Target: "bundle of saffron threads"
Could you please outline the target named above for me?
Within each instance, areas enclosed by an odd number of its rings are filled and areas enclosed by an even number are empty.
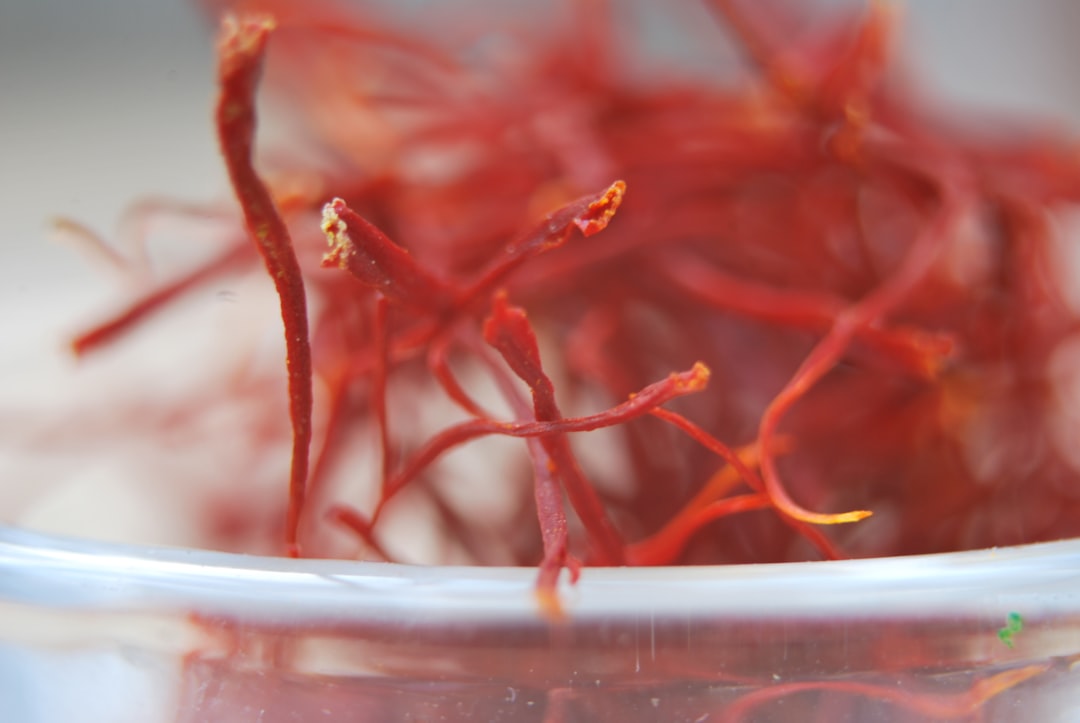
[[[1080,463],[1071,452],[1076,410],[1068,407],[1070,343],[1078,318],[1062,296],[1058,220],[1080,193],[1076,149],[1046,136],[981,134],[934,120],[891,73],[895,14],[879,2],[807,34],[783,4],[703,0],[717,27],[740,44],[746,74],[730,84],[654,67],[645,78],[631,70],[639,54],[617,2],[576,0],[548,27],[500,27],[501,42],[478,40],[477,17],[425,19],[424,30],[407,31],[356,4],[240,0],[209,4],[222,16],[216,129],[244,222],[214,261],[149,293],[74,342],[81,356],[117,344],[181,295],[202,293],[226,274],[271,272],[285,324],[290,435],[279,425],[242,449],[291,448],[292,472],[280,471],[280,505],[265,532],[289,555],[539,566],[539,599],[553,609],[559,573],[591,565],[725,564],[940,552],[1071,537],[1080,533]],[[310,163],[260,173],[254,166],[255,98],[261,81],[293,110],[318,152]],[[264,398],[267,414],[284,414],[285,391]]]

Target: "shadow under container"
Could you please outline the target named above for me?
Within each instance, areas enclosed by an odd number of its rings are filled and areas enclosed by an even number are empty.
[[[0,720],[28,723],[60,721],[223,723],[438,721],[526,722],[633,721],[873,722],[928,721],[1080,721],[1080,540],[931,556],[792,564],[636,569],[586,569],[577,586],[563,586],[564,620],[545,619],[537,610],[533,569],[415,567],[378,563],[264,558],[191,550],[127,546],[55,537],[0,526]]]

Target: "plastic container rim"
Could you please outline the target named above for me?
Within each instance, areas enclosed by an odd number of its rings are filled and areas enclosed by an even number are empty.
[[[90,611],[147,612],[169,610],[270,620],[332,619],[361,624],[366,620],[533,622],[541,619],[535,595],[535,568],[420,566],[376,562],[265,557],[191,549],[130,545],[57,536],[0,524],[0,603]],[[580,619],[637,616],[707,616],[738,618],[918,618],[964,615],[995,616],[1009,610],[1037,608],[1045,613],[1080,611],[1080,538],[1062,541],[943,554],[821,562],[642,568],[585,568],[577,584],[562,583],[560,592],[567,614]]]

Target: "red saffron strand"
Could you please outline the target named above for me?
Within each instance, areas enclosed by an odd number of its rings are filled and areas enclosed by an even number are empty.
[[[359,280],[399,304],[409,307],[418,307],[427,311],[441,311],[450,305],[452,294],[448,285],[421,267],[406,250],[392,242],[383,232],[347,206],[344,200],[337,198],[324,206],[322,228],[332,248],[323,258],[323,267],[338,267],[348,271]]]
[[[493,416],[483,409],[480,404],[470,397],[451,370],[449,360],[450,346],[453,339],[449,334],[443,334],[434,339],[429,350],[427,364],[436,380],[450,399],[468,414],[480,418],[490,418]]]
[[[381,467],[379,473],[382,489],[385,490],[391,473],[393,448],[390,432],[387,404],[387,391],[390,361],[389,356],[388,325],[389,301],[381,294],[377,294],[374,303],[372,333],[375,359],[371,389],[371,405],[374,411],[379,434]]]
[[[523,310],[509,305],[504,294],[496,295],[491,315],[484,323],[484,339],[499,352],[510,367],[532,390],[534,413],[538,421],[557,422],[562,416],[555,401],[554,386],[541,367],[537,340]],[[583,522],[596,548],[601,564],[623,564],[625,546],[605,510],[593,487],[586,479],[565,437],[561,433],[540,438],[551,461],[552,472],[560,478],[573,506]]]
[[[569,544],[569,528],[561,489],[555,474],[555,466],[539,437],[527,437],[526,441],[533,475],[533,496],[541,537],[542,557],[539,563],[535,589],[540,611],[550,620],[560,620],[564,614],[557,587],[561,571],[567,568],[571,584],[578,580],[582,564],[578,558],[571,554]],[[498,366],[485,349],[478,349],[478,353],[495,378],[496,384],[522,424],[527,424],[527,420],[535,421],[535,413],[503,367]],[[479,340],[468,338],[475,343]]]
[[[77,335],[71,342],[72,351],[78,356],[82,356],[110,343],[117,338],[128,332],[181,295],[217,276],[243,266],[250,256],[250,249],[245,245],[237,245],[227,250],[216,258],[184,275],[150,291],[127,307],[124,311],[107,321]]]
[[[871,510],[857,510],[841,513],[817,513],[804,509],[791,498],[782,484],[775,458],[769,451],[778,430],[781,419],[798,400],[837,363],[858,331],[876,322],[901,301],[929,270],[932,260],[955,221],[958,202],[947,189],[941,201],[942,209],[913,242],[902,264],[894,274],[862,300],[838,315],[829,331],[807,356],[789,381],[770,403],[761,418],[757,440],[762,449],[761,468],[766,491],[780,512],[795,520],[812,524],[827,525],[856,522],[872,515]]]
[[[768,494],[773,506],[776,507],[776,501],[768,491],[768,485],[743,459],[741,455],[719,440],[683,416],[666,409],[657,408],[650,411],[652,415],[684,431],[693,439],[722,458],[754,491]],[[794,529],[818,549],[826,559],[841,559],[846,556],[812,523],[795,517],[782,516],[783,521]],[[758,466],[763,466],[766,459],[775,459],[777,454],[786,450],[787,444],[778,437],[768,440],[772,446],[768,454],[761,451],[760,442],[754,445]],[[699,495],[710,492],[708,486],[683,509],[692,513],[700,506],[703,498]],[[676,517],[671,523],[678,525],[680,520]]]
[[[569,239],[571,230],[576,227],[584,237],[589,237],[607,228],[623,201],[627,187],[624,181],[619,180],[600,193],[580,198],[558,209],[527,234],[506,246],[501,254],[461,296],[457,302],[459,306],[463,306],[473,299],[480,298],[496,289],[507,277],[531,258],[561,246]]]
[[[707,368],[699,364],[686,372],[674,373],[634,394],[625,402],[599,413],[571,418],[509,422],[502,422],[486,418],[472,419],[449,427],[432,436],[402,467],[387,484],[372,517],[376,521],[386,504],[428,466],[439,457],[455,447],[484,436],[501,435],[525,439],[578,432],[587,432],[624,423],[657,411],[659,406],[678,397],[703,391],[709,376]]]
[[[368,547],[372,551],[385,561],[394,561],[393,557],[384,549],[375,536],[373,523],[356,510],[346,505],[336,504],[329,509],[328,516],[330,520],[348,528],[358,536]]]
[[[661,530],[646,539],[628,546],[627,559],[629,565],[668,565],[677,559],[691,536],[705,525],[716,520],[739,512],[766,509],[773,504],[766,495],[758,493],[749,493],[721,499],[687,510]]]
[[[313,399],[312,365],[304,281],[287,228],[276,208],[271,195],[251,164],[255,130],[255,94],[272,22],[264,17],[227,17],[223,20],[218,48],[219,57],[218,76],[220,92],[216,110],[216,122],[221,149],[233,188],[244,214],[246,226],[265,263],[279,296],[286,343],[286,364],[288,372],[289,412],[293,430],[293,439],[285,538],[288,556],[295,557],[301,553],[298,533],[305,500],[312,429]]]
[[[563,616],[563,610],[558,595],[557,586],[560,573],[565,568],[569,570],[570,582],[576,582],[580,574],[581,563],[569,551],[569,529],[563,502],[563,494],[555,474],[556,465],[539,439],[532,438],[527,440],[534,478],[534,496],[542,541],[543,557],[539,564],[535,590],[541,612],[549,618],[557,619]]]
[[[826,332],[849,304],[837,296],[817,292],[782,289],[741,278],[687,259],[672,261],[669,267],[660,267],[670,282],[704,304],[776,325]],[[878,354],[880,358],[901,365],[915,376],[932,379],[955,350],[955,334],[929,332],[913,328],[892,328],[876,324],[866,324],[858,329],[856,336],[861,343]]]

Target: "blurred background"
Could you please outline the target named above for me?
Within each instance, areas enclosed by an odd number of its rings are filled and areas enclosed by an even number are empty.
[[[83,320],[95,301],[107,295],[111,281],[69,248],[51,241],[47,221],[56,214],[77,219],[107,238],[125,206],[135,197],[164,194],[186,200],[211,200],[227,192],[208,118],[213,94],[212,34],[190,0],[0,0],[0,300],[0,328],[8,341],[0,342],[0,357],[10,357],[16,333],[47,344],[46,326],[55,342],[51,322],[81,311]],[[1080,53],[1075,38],[1080,22],[1080,4],[1069,0],[950,0],[909,0],[898,5],[904,18],[904,58],[912,73],[942,104],[976,110],[1016,111],[1080,127],[1080,84],[1074,80]],[[68,293],[58,297],[53,287],[61,284]],[[832,7],[841,0],[823,0],[817,4]]]
[[[101,299],[112,281],[69,248],[50,240],[49,219],[58,214],[76,219],[107,236],[125,205],[138,195],[163,193],[189,199],[213,198],[224,188],[208,119],[212,88],[212,41],[192,5],[178,0],[103,0],[87,3],[53,0],[1,0],[0,5],[0,260],[0,326],[9,338],[0,357],[14,351],[11,334],[25,334],[45,344],[37,330],[71,313],[72,299]],[[64,299],[55,293],[62,284]]]

